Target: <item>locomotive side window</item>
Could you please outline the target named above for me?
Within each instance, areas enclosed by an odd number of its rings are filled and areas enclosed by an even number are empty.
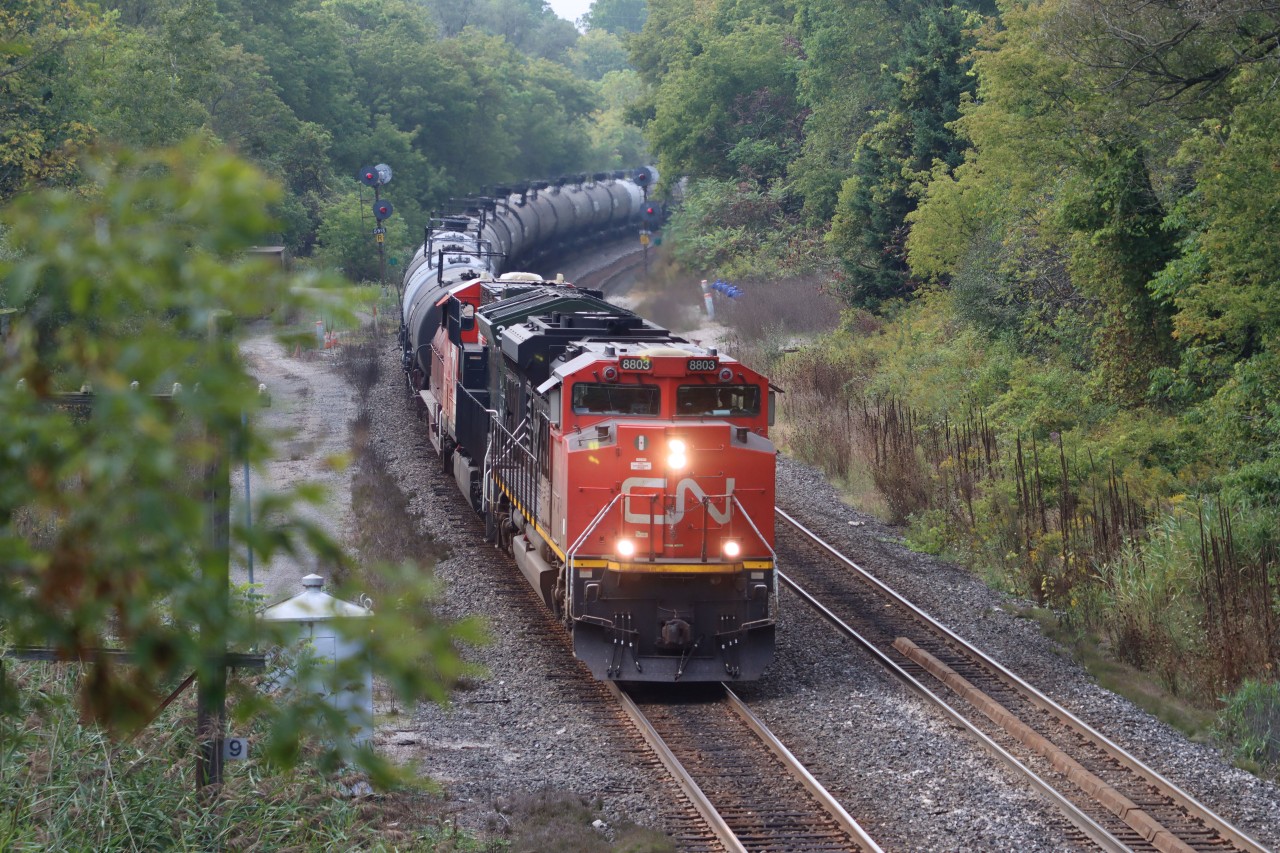
[[[660,412],[661,393],[659,386],[603,383],[576,383],[573,388],[572,406],[575,414],[617,414],[647,416],[657,416]]]
[[[761,412],[761,395],[759,385],[683,385],[678,387],[676,397],[676,413],[681,416],[755,416]]]

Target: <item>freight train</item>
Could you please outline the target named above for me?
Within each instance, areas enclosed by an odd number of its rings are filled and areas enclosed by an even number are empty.
[[[507,550],[540,598],[572,632],[575,653],[597,678],[622,681],[711,681],[758,678],[773,657],[778,600],[774,550],[775,450],[769,436],[775,393],[767,378],[713,347],[702,347],[604,299],[600,292],[508,269],[612,230],[635,231],[653,172],[645,169],[637,180],[601,175],[587,181],[528,186],[431,222],[404,280],[401,340],[406,377],[442,466],[485,520],[486,536]]]

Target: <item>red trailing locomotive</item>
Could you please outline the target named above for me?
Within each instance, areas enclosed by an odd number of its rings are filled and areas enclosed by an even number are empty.
[[[437,283],[425,309],[413,310],[406,303],[405,362],[410,383],[424,409],[431,442],[475,509],[485,516],[488,536],[509,550],[529,583],[573,632],[575,652],[598,678],[633,681],[756,679],[773,657],[777,599],[774,551],[775,448],[767,436],[774,403],[768,379],[715,349],[697,346],[585,289],[517,274]]]

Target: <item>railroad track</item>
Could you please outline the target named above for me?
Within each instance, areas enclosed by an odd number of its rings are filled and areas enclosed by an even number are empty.
[[[571,639],[513,567],[495,567],[495,585],[517,600],[521,609],[563,652],[572,665],[556,677],[560,690],[572,688],[577,695],[572,701],[600,708],[596,715],[621,740],[635,740],[629,751],[638,762],[652,764],[655,772],[671,779],[672,797],[663,817],[666,830],[681,851],[739,853],[818,853],[823,850],[879,853],[880,848],[736,695],[724,685],[680,685],[662,691],[649,686],[634,698],[612,682],[595,681],[584,663],[573,658]]]
[[[959,724],[975,734],[984,746],[1057,804],[1082,833],[1104,850],[1184,852],[1264,851],[1263,847],[1163,777],[892,591],[782,510],[777,513],[787,524],[779,528],[777,542],[780,563],[791,567],[779,578],[841,631],[862,645]]]
[[[493,587],[511,600],[542,638],[561,649],[568,665],[553,676],[549,688],[560,701],[593,708],[591,713],[635,761],[670,781],[670,793],[662,817],[664,828],[681,851],[688,853],[827,853],[833,851],[879,853],[880,848],[735,694],[724,685],[643,686],[634,697],[611,682],[595,681],[585,664],[573,658],[571,638],[513,566],[493,565]],[[453,496],[451,484],[432,485],[443,496]],[[489,552],[488,545],[471,548],[478,557]]]
[[[637,247],[602,265],[579,275],[574,278],[573,283],[581,287],[601,289],[607,298],[614,295],[620,281],[643,265],[645,258],[644,249]]]
[[[677,690],[646,687],[625,692],[610,682],[609,687],[727,851],[814,853],[821,851],[880,851],[879,847],[728,687],[723,685],[683,685]]]

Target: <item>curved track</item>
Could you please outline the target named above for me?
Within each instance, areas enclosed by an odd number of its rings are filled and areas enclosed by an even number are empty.
[[[792,568],[779,578],[827,618],[976,735],[993,752],[1059,805],[1078,828],[1104,850],[1263,851],[1261,846],[1177,787],[861,569],[782,510],[777,513],[790,526],[778,529],[779,560]]]

